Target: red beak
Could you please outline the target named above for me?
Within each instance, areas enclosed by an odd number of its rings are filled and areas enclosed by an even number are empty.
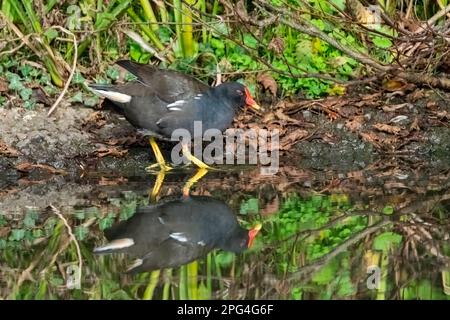
[[[260,110],[261,108],[255,101],[251,95],[247,87],[245,87],[245,91],[246,99],[245,101],[248,106],[256,110]]]
[[[248,244],[248,248],[251,248],[253,244],[254,240],[256,236],[259,232],[261,230],[262,226],[259,222],[255,227],[249,230],[248,235],[249,239]]]

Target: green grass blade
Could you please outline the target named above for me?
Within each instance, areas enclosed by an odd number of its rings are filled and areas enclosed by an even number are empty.
[[[146,288],[142,299],[145,300],[151,300],[153,299],[154,291],[157,285],[159,280],[160,270],[155,270],[157,271],[152,271],[150,274],[150,280],[148,285]]]
[[[146,17],[147,18],[149,23],[150,23],[150,27],[152,30],[156,32],[159,28],[157,19],[151,5],[148,0],[140,0],[140,2]]]

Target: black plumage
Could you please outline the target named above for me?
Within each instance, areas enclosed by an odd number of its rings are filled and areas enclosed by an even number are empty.
[[[149,135],[164,139],[170,139],[172,132],[176,129],[186,129],[194,138],[194,121],[201,121],[203,130],[199,133],[203,134],[204,130],[215,129],[223,131],[230,126],[238,109],[247,105],[259,109],[259,107],[253,99],[245,86],[236,82],[227,82],[215,87],[210,87],[202,82],[188,75],[172,70],[165,70],[149,65],[143,65],[123,60],[116,63],[137,77],[136,81],[118,85],[111,85],[91,84],[90,87],[96,92],[112,101],[119,107],[128,121],[137,128],[146,130]]]
[[[154,205],[139,208],[134,216],[128,220],[122,222],[105,232],[106,238],[111,242],[95,249],[95,253],[125,252],[135,258],[135,262],[128,271],[133,273],[178,266],[188,263],[205,255],[212,250],[217,248],[227,251],[240,252],[249,247],[260,228],[260,224],[251,230],[246,230],[239,225],[235,215],[227,204],[211,197],[201,196],[189,196],[189,197],[177,200],[167,201]]]

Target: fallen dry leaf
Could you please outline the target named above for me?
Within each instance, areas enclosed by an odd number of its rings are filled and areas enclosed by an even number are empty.
[[[11,227],[1,227],[0,230],[0,238],[6,238],[9,233],[11,229]]]
[[[429,109],[437,109],[439,106],[437,102],[435,101],[429,101],[428,103],[427,101],[426,107]]]
[[[1,140],[0,141],[0,155],[2,155],[8,157],[16,157],[20,155],[20,153],[15,149],[9,146]]]
[[[395,126],[379,123],[373,125],[374,128],[382,132],[388,133],[391,134],[397,134],[401,132],[401,128],[396,126]]]
[[[298,142],[302,139],[308,136],[308,131],[300,129],[296,129],[280,139],[280,150],[289,150],[292,146],[294,144]]]
[[[99,185],[106,186],[112,186],[117,185],[128,182],[128,179],[121,177],[110,179],[102,176],[98,183]]]
[[[0,78],[0,92],[7,92],[9,90],[8,87],[8,82],[6,81],[2,78]]]
[[[241,0],[237,2],[235,8],[235,12],[242,20],[247,21],[249,20],[248,14],[246,8],[244,1],[245,0]]]
[[[268,123],[272,122],[275,118],[275,116],[274,112],[270,112],[266,114],[265,115],[263,119],[262,118],[262,123]]]
[[[284,41],[282,38],[278,37],[273,37],[275,38],[272,38],[268,46],[268,49],[279,55],[280,54],[284,51]]]
[[[106,121],[105,117],[103,113],[99,111],[95,111],[97,112],[92,112],[89,116],[85,121],[83,125],[83,126],[87,127],[86,130],[93,129],[91,128],[96,128],[98,129],[102,127],[106,124]]]
[[[19,164],[15,167],[18,171],[25,172],[29,172],[35,169],[41,169],[47,171],[52,174],[64,174],[67,172],[66,171],[61,169],[57,169],[51,166],[43,164],[34,164],[26,162],[24,163]]]
[[[382,107],[382,110],[386,112],[392,112],[396,111],[405,107],[408,107],[412,105],[409,103],[400,103],[402,104],[392,105],[387,105]]]
[[[280,120],[286,121],[287,123],[300,124],[300,121],[290,117],[284,113],[282,109],[277,109],[275,112],[276,117]]]
[[[277,89],[278,87],[276,82],[272,76],[269,73],[265,72],[266,73],[259,74],[257,78],[258,83],[260,83],[263,87],[263,88],[271,93],[273,97],[275,97],[277,93]]]
[[[416,90],[412,92],[412,93],[408,95],[408,100],[411,102],[415,102],[425,97],[425,94],[423,89],[416,89]]]
[[[95,154],[99,157],[101,158],[107,156],[123,157],[123,156],[127,155],[128,151],[128,150],[117,148],[119,147],[115,147],[111,146],[112,147],[101,147],[95,151]]]
[[[380,142],[379,144],[380,139],[377,135],[372,132],[361,132],[360,135],[363,140],[373,145],[378,148],[381,148]]]
[[[267,216],[275,213],[279,211],[280,203],[278,195],[273,199],[273,200],[269,202],[260,210],[260,214],[264,216],[264,215]]]
[[[409,130],[411,131],[413,130],[420,131],[420,127],[419,125],[418,118],[416,117],[410,126]]]
[[[345,125],[347,129],[348,129],[353,132],[360,130],[364,122],[364,116],[356,116],[351,119],[346,121]]]
[[[405,88],[407,83],[404,80],[396,78],[394,79],[390,79],[383,82],[383,88],[388,91],[397,91],[401,90]]]

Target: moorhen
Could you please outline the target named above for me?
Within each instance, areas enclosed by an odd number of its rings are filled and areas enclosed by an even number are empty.
[[[261,223],[250,230],[243,229],[238,223],[237,219],[230,207],[223,202],[208,196],[190,196],[182,199],[167,201],[154,205],[139,208],[133,217],[105,231],[106,238],[111,242],[94,249],[94,253],[100,254],[116,252],[125,252],[136,258],[135,262],[130,266],[127,272],[134,273],[180,266],[202,257],[215,248],[238,253],[252,246],[255,237],[261,228]]]
[[[162,154],[154,138],[169,140],[173,131],[180,128],[188,130],[194,139],[194,121],[201,121],[203,132],[212,128],[223,131],[229,127],[238,109],[247,105],[255,109],[260,109],[245,86],[236,82],[227,82],[215,87],[210,87],[202,82],[190,76],[176,71],[160,69],[151,65],[144,65],[125,60],[115,62],[138,78],[136,81],[118,85],[90,84],[89,87],[98,94],[110,100],[119,107],[126,118],[131,124],[150,136],[150,143],[159,166],[163,170],[172,169],[166,163]],[[192,155],[186,145],[183,145],[183,153],[188,159],[201,168],[209,168],[206,164]]]

